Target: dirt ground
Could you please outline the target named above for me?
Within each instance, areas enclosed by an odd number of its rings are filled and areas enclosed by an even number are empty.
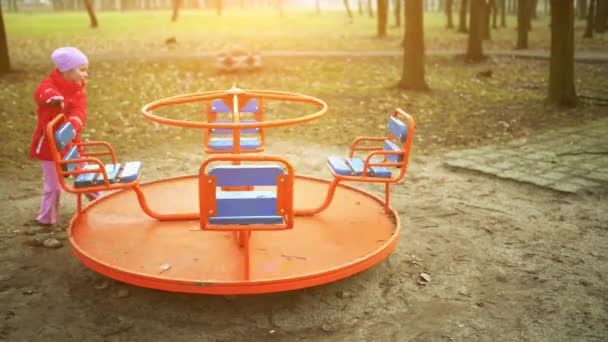
[[[415,155],[403,184],[393,187],[393,205],[400,214],[403,231],[395,252],[376,267],[339,282],[307,289],[275,294],[231,297],[177,294],[135,287],[110,280],[86,268],[71,255],[63,231],[75,209],[73,196],[63,195],[61,221],[53,235],[63,240],[63,248],[51,249],[26,245],[32,239],[30,222],[38,210],[41,181],[35,177],[19,177],[20,173],[38,173],[38,166],[34,161],[0,181],[0,338],[9,341],[450,341],[608,341],[608,202],[605,189],[592,193],[569,195],[473,173],[447,169],[442,163],[441,152],[428,156]],[[283,154],[295,164],[298,173],[328,178],[323,161],[327,155],[342,155],[344,151],[284,144],[270,145],[269,152]],[[202,157],[193,150],[176,153],[164,151],[155,159],[144,159],[145,181],[178,174],[194,174]],[[419,281],[422,271],[430,276],[430,282]]]

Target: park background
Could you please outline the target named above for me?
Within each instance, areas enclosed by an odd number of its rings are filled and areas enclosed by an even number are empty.
[[[0,337],[9,340],[147,340],[153,338],[180,340],[378,340],[382,341],[437,340],[606,340],[608,323],[605,181],[586,191],[572,194],[444,167],[445,154],[463,149],[499,146],[572,127],[590,127],[608,116],[608,39],[606,33],[607,1],[450,1],[304,2],[274,1],[50,1],[2,1],[0,48],[0,161],[2,180],[0,302]],[[77,46],[90,57],[88,122],[83,137],[111,141],[121,158],[144,160],[146,181],[195,171],[202,154],[202,133],[157,125],[143,119],[140,107],[156,99],[187,93],[231,88],[284,90],[319,97],[329,104],[330,114],[310,124],[270,131],[269,150],[291,157],[303,173],[326,177],[325,157],[342,154],[356,135],[382,134],[387,117],[396,106],[407,110],[418,122],[410,170],[394,201],[406,230],[395,253],[378,267],[350,279],[322,287],[273,295],[231,298],[170,294],[113,283],[78,264],[66,246],[55,251],[27,245],[39,233],[28,225],[37,209],[41,184],[38,164],[27,156],[36,117],[32,95],[37,83],[53,69],[49,56],[57,46]],[[218,52],[241,48],[262,54],[264,66],[257,72],[221,73],[214,62]],[[72,197],[64,195],[61,226],[65,227],[75,208]],[[202,109],[188,106],[165,115],[190,118]],[[422,271],[432,276],[432,282],[421,286],[418,278]],[[60,226],[52,235],[67,244]],[[605,153],[607,142],[600,140],[597,151]],[[494,211],[484,209],[480,203],[496,204]],[[277,115],[287,112],[277,107]]]

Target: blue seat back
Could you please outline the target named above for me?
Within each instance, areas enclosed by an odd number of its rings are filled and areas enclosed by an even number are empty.
[[[80,158],[79,152],[77,146],[73,145],[64,156],[63,159],[66,160],[75,160]],[[64,164],[63,166],[65,171],[73,171],[76,169],[77,165],[76,163],[72,163],[68,164]]]
[[[389,131],[395,138],[397,140],[403,143],[404,142],[406,141],[408,132],[408,128],[406,124],[400,120],[392,116],[391,116],[387,124],[387,127]]]
[[[402,152],[402,151],[401,147],[397,145],[393,142],[389,140],[385,140],[384,143],[384,150],[387,151],[398,152]],[[399,155],[388,155],[386,156],[390,161],[395,162],[402,162],[403,160],[403,154]]]
[[[232,112],[229,106],[224,103],[223,101],[218,99],[211,102],[211,111],[217,113],[228,113]],[[249,100],[244,106],[242,106],[239,112],[246,113],[254,113],[259,110],[258,101],[254,99]]]
[[[56,146],[58,151],[62,151],[65,147],[69,145],[72,140],[76,137],[76,133],[73,125],[69,122],[64,122],[55,132],[55,136]]]
[[[216,186],[221,187],[254,186],[277,186],[277,177],[286,173],[279,165],[268,165],[221,165],[210,168],[208,174],[216,177]]]

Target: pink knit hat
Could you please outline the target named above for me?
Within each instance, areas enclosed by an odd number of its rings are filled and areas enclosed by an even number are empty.
[[[62,47],[57,49],[52,53],[51,58],[57,68],[60,72],[65,72],[76,68],[82,65],[88,64],[88,59],[81,51],[76,48],[72,47]]]

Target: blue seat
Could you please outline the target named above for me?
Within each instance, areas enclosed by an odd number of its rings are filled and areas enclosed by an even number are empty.
[[[393,116],[388,119],[387,125],[388,137],[383,140],[383,146],[377,149],[383,152],[387,152],[384,154],[380,153],[372,157],[369,163],[382,163],[386,159],[386,163],[404,163],[404,158],[405,154],[404,149],[405,143],[408,137],[408,127],[404,122]],[[362,176],[365,164],[365,159],[360,158],[328,157],[328,165],[334,174],[345,176]],[[385,178],[392,178],[392,166],[368,166],[366,177]],[[355,147],[351,153],[357,150],[370,151],[363,148],[359,148]],[[360,138],[362,142],[366,140],[377,141],[371,138]],[[388,154],[393,152],[398,152],[398,154]]]
[[[211,111],[215,113],[231,113],[232,111],[229,106],[226,105],[223,101],[218,99],[211,102]],[[239,112],[244,113],[254,113],[259,110],[258,101],[254,99],[249,100],[244,106],[242,106]]]
[[[73,126],[70,122],[64,122],[55,132],[55,136],[56,146],[58,151],[63,151],[64,148],[69,145],[71,141],[75,138],[76,134],[75,130]]]
[[[74,188],[82,188],[104,185],[105,183],[103,174],[99,172],[91,172],[99,169],[98,164],[86,164],[80,160],[81,158],[79,147],[72,143],[73,139],[77,136],[73,125],[69,122],[63,122],[55,132],[55,143],[58,151],[62,151],[67,147],[71,145],[63,157],[63,161],[74,161],[71,163],[65,163],[61,166],[64,171],[71,172],[79,169],[90,172],[78,174],[74,180]],[[104,167],[110,184],[117,182],[126,183],[132,182],[139,178],[142,162],[136,161],[134,162],[127,162],[124,166],[120,164],[105,164]]]
[[[223,138],[211,137],[209,144],[209,148],[212,150],[233,150],[233,138]],[[261,140],[256,137],[244,137],[240,138],[240,148],[241,150],[256,149],[261,147]]]
[[[366,161],[361,158],[328,157],[328,164],[333,171],[337,174],[347,176],[362,176],[365,162]],[[367,176],[370,177],[375,177],[390,178],[392,174],[389,168],[380,166],[369,166]],[[383,160],[375,159],[370,162],[380,162]]]
[[[232,134],[233,129],[216,129],[214,128],[210,131],[215,134]],[[261,130],[258,128],[248,128],[244,129],[241,129],[240,132],[244,134],[254,134],[259,132]],[[256,123],[259,121],[255,120],[241,120],[241,123]],[[216,120],[218,121],[214,121],[214,123],[230,123],[230,121],[224,120]]]
[[[215,210],[214,215],[209,217],[209,223],[221,225],[233,224],[240,225],[263,224],[284,224],[284,217],[278,213],[277,204],[277,192],[265,190],[237,191],[223,191],[219,189],[215,191]],[[286,173],[281,166],[273,164],[265,164],[263,165],[222,165],[210,168],[208,175],[215,178],[215,186],[219,187],[276,186],[278,177]]]

